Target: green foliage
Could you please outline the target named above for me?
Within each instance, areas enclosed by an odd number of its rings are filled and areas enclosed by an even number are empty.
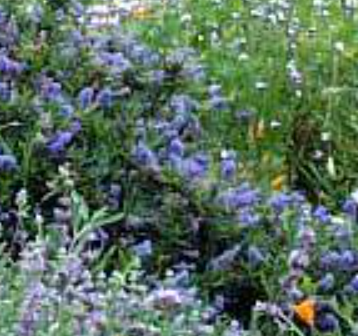
[[[358,264],[356,214],[350,209],[340,212],[340,203],[357,184],[357,48],[357,17],[343,11],[341,1],[329,1],[323,14],[312,1],[239,1],[183,0],[165,7],[155,6],[143,20],[135,20],[135,11],[113,28],[89,27],[81,9],[91,2],[57,1],[8,1],[1,5],[7,15],[0,17],[1,66],[0,131],[0,239],[3,244],[0,261],[0,303],[7,316],[0,314],[0,333],[6,335],[18,335],[17,326],[26,323],[23,316],[37,311],[27,300],[42,298],[32,291],[34,282],[56,313],[56,323],[44,323],[33,335],[73,335],[74,321],[92,320],[92,312],[104,314],[107,321],[90,335],[148,335],[175,336],[210,335],[237,335],[233,332],[224,333],[226,322],[216,319],[207,327],[203,303],[197,297],[187,306],[178,304],[178,311],[145,304],[157,293],[150,287],[166,287],[168,269],[191,269],[187,286],[212,302],[218,295],[223,297],[222,317],[227,313],[245,325],[238,335],[257,336],[270,334],[303,336],[306,330],[313,335],[322,335],[318,327],[300,326],[292,307],[305,296],[329,305],[340,326],[331,335],[344,336],[354,332],[357,317],[355,279]],[[332,289],[321,291],[319,284],[331,267],[335,282]],[[223,164],[235,153],[233,172],[224,177]],[[332,266],[322,266],[326,254],[338,258]],[[291,189],[306,191],[309,203]],[[96,302],[87,302],[88,293],[99,295]],[[75,293],[84,289],[83,297],[77,301]],[[332,210],[317,208],[317,204],[327,204]],[[357,206],[357,195],[352,196],[353,206]],[[172,150],[172,140],[179,140]]]
[[[230,108],[219,113],[205,111],[202,116],[210,135],[208,142],[212,146],[229,144],[239,150],[244,162],[252,161],[251,179],[266,184],[276,175],[283,171],[289,176],[293,187],[302,187],[310,193],[318,190],[320,201],[336,204],[338,200],[357,185],[356,162],[357,155],[355,140],[358,134],[355,128],[357,113],[356,77],[357,73],[355,58],[357,53],[356,14],[345,11],[341,1],[332,1],[321,6],[310,1],[298,1],[288,2],[286,7],[275,2],[257,1],[231,1],[227,2],[206,0],[184,1],[168,4],[155,18],[143,22],[129,21],[129,28],[135,30],[147,41],[156,48],[164,50],[184,45],[196,48],[210,76],[210,81],[222,85],[225,95],[231,103]],[[235,112],[247,109],[255,113],[256,122],[265,122],[264,136],[250,141],[247,132],[240,132]],[[290,79],[289,68],[293,64],[303,83],[294,84]],[[304,133],[312,132],[309,145],[304,143]],[[259,82],[267,83],[267,89],[256,89]],[[298,146],[305,154],[297,156]],[[269,126],[279,121],[279,127]],[[314,151],[309,151],[308,146],[314,146]],[[321,159],[314,158],[321,152]],[[293,138],[300,131],[299,138]],[[316,123],[312,129],[310,123]]]

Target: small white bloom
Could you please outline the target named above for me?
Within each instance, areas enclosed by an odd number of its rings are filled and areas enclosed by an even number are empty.
[[[345,46],[343,42],[339,41],[334,44],[334,49],[340,52],[344,52],[345,48]]]
[[[313,158],[317,160],[322,159],[324,156],[324,152],[320,150],[316,150],[313,154]]]
[[[192,18],[191,14],[187,13],[181,16],[181,22],[184,23],[189,22],[193,19]]]
[[[356,190],[351,194],[351,198],[358,204],[358,189]]]
[[[268,84],[267,82],[259,81],[255,83],[255,88],[259,90],[264,90],[268,88]]]
[[[327,142],[331,140],[331,133],[329,132],[323,132],[321,135],[321,140],[325,142]]]
[[[231,15],[232,18],[236,20],[240,18],[240,13],[236,12],[233,12]]]
[[[248,60],[249,59],[249,55],[246,53],[240,53],[238,57],[239,60],[244,61]]]
[[[273,119],[270,123],[271,128],[274,129],[278,128],[282,125],[280,121],[274,120]]]
[[[339,225],[344,225],[346,222],[344,218],[337,216],[331,216],[331,220],[332,224]]]

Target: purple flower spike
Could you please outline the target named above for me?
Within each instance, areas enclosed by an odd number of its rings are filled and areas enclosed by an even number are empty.
[[[343,210],[351,219],[356,220],[358,216],[358,204],[355,200],[351,199],[347,199],[349,200],[346,200],[343,206]]]
[[[281,213],[291,205],[292,205],[292,197],[289,195],[285,193],[280,193],[275,195],[270,198],[269,203],[274,211],[279,214]]]
[[[42,88],[42,93],[45,99],[46,99],[49,101],[61,101],[63,97],[62,96],[62,86],[60,83],[49,80]]]
[[[69,131],[62,131],[55,135],[49,142],[47,146],[48,150],[52,153],[50,154],[56,155],[60,154],[65,151],[66,147],[72,142],[73,138],[73,133]]]
[[[331,218],[330,214],[327,208],[323,206],[318,206],[313,212],[313,217],[319,221],[320,222],[325,224],[330,222]]]
[[[9,58],[8,56],[4,55],[0,55],[0,73],[11,76],[20,74],[24,69],[24,65],[20,63]]]
[[[184,155],[185,147],[185,146],[181,140],[177,137],[173,139],[172,139],[169,144],[168,149],[169,156],[177,156],[181,157]]]
[[[83,89],[82,89],[79,94],[78,96],[78,100],[80,108],[83,109],[83,110],[88,108],[93,104],[94,100],[94,89],[91,87],[87,87]]]
[[[99,106],[105,109],[111,108],[113,105],[113,95],[114,97],[112,90],[109,88],[104,88],[98,93],[97,98],[97,102]]]
[[[186,177],[190,179],[192,179],[203,178],[206,174],[208,170],[209,166],[209,160],[206,155],[200,154],[198,154],[194,156],[187,159],[183,162],[183,172]]]
[[[232,179],[235,175],[237,170],[237,166],[234,152],[226,151],[224,151],[221,156],[222,156],[220,167],[221,173],[221,177],[224,179],[228,180]]]
[[[185,95],[176,95],[174,96],[173,96],[170,103],[170,107],[174,110],[175,113],[182,114],[189,114],[196,110],[198,105],[196,101],[189,96]]]
[[[135,148],[134,151],[133,155],[138,164],[139,164],[145,167],[157,167],[158,165],[158,160],[156,155],[145,143],[141,142],[139,142]]]

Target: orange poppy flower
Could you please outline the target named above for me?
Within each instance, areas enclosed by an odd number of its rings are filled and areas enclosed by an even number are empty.
[[[301,302],[293,306],[292,308],[295,314],[300,321],[309,326],[313,326],[315,321],[316,313],[315,307],[316,305],[315,301],[311,299],[306,299]]]
[[[277,176],[271,181],[271,188],[276,191],[281,191],[283,188],[285,184],[286,180],[286,176],[285,174],[281,174]]]

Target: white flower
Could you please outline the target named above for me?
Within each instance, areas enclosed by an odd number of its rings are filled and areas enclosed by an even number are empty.
[[[331,133],[329,132],[323,132],[321,135],[321,140],[325,142],[330,141],[331,139]]]
[[[358,189],[356,190],[351,194],[351,198],[358,204]]]
[[[248,60],[249,59],[249,55],[246,53],[240,53],[238,57],[239,60],[244,61]]]
[[[259,90],[263,90],[267,89],[268,85],[268,83],[267,82],[259,81],[255,83],[255,88]]]
[[[339,41],[337,41],[336,43],[335,41],[334,48],[334,49],[340,52],[344,52],[345,48],[345,46],[343,42]]]
[[[182,15],[180,20],[181,20],[182,23],[190,22],[192,19],[192,18],[191,14],[187,13],[183,15]]]

